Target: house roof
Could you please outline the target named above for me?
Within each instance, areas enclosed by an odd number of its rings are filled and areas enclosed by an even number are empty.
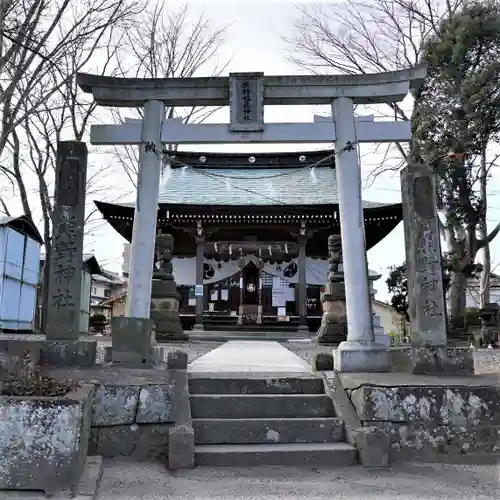
[[[387,309],[394,310],[393,306],[390,304],[386,302],[375,299],[372,299],[372,303],[378,305]]]
[[[127,291],[124,292],[114,297],[105,300],[99,303],[99,306],[103,306],[107,307],[112,305],[116,302],[122,301],[122,300],[126,299],[127,295]]]
[[[82,262],[85,268],[93,275],[101,273],[101,269],[99,265],[97,260],[94,255],[89,253],[90,254],[83,254],[82,258]],[[45,262],[45,254],[40,254],[40,262]]]
[[[34,240],[41,244],[45,243],[44,242],[38,230],[32,220],[28,217],[24,215],[23,216],[13,217],[4,215],[0,215],[0,226],[7,226],[12,228],[20,232],[29,236]]]
[[[117,273],[103,269],[101,267],[101,272],[96,275],[93,278],[94,281],[102,283],[116,284],[118,285],[122,284],[126,284],[126,280]]]

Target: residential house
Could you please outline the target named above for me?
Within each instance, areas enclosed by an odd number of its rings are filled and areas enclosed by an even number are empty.
[[[91,297],[91,314],[102,314],[109,320],[112,316],[112,306],[107,304],[109,300],[123,294],[127,287],[127,282],[118,274],[111,271],[102,270],[100,274],[93,276],[92,280]]]
[[[390,304],[374,299],[372,301],[372,307],[373,313],[380,317],[380,324],[386,334],[404,335],[406,331],[406,323],[404,319]]]
[[[109,299],[105,301],[100,305],[107,308],[109,312],[109,317],[114,317],[125,316],[126,300],[127,296],[127,292],[126,291]]]
[[[480,308],[480,278],[470,278],[468,284],[466,294],[466,304],[467,308]],[[496,303],[500,304],[500,276],[499,276],[491,272],[490,277],[490,303]]]

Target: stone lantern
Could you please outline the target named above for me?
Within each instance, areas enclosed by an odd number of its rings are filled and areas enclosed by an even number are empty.
[[[188,340],[188,335],[183,331],[178,312],[181,295],[177,292],[177,287],[173,275],[172,257],[173,243],[174,243],[172,235],[168,234],[158,234],[155,243],[155,265],[153,274],[150,317],[155,323],[157,341],[181,341]]]
[[[340,235],[330,235],[328,239],[329,269],[328,280],[325,291],[322,295],[321,299],[323,310],[322,322],[317,333],[317,341],[321,344],[337,344],[347,339],[347,323],[345,293],[344,277],[343,272],[339,271],[340,264],[342,263],[342,244]]]
[[[500,311],[500,306],[496,303],[490,303],[485,305],[485,307],[479,310],[479,315],[481,322],[481,335],[483,342],[485,346],[489,346],[495,344],[499,339],[494,337],[498,335],[498,323]],[[478,344],[476,347],[480,347]]]

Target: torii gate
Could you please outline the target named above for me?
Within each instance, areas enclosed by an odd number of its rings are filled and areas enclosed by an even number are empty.
[[[144,107],[144,118],[141,123],[134,120],[118,125],[92,125],[90,143],[97,145],[140,145],[137,198],[134,217],[128,290],[127,317],[149,318],[151,293],[154,246],[156,231],[160,177],[162,144],[291,143],[315,143],[334,142],[337,153],[336,165],[346,298],[348,340],[340,344],[337,351],[336,368],[342,371],[387,371],[391,364],[386,347],[375,343],[369,287],[361,191],[361,172],[358,157],[358,142],[405,142],[411,139],[410,122],[381,122],[355,119],[353,105],[399,102],[403,100],[411,89],[419,85],[427,75],[424,65],[406,70],[375,74],[356,75],[266,76],[262,73],[234,73],[226,77],[164,79],[113,78],[88,74],[77,74],[77,83],[84,92],[92,93],[97,105],[123,107]],[[310,123],[264,123],[264,109],[265,105],[331,104],[333,123],[321,120]],[[165,120],[165,107],[198,106],[229,106],[231,119],[229,124],[185,124],[177,120]]]

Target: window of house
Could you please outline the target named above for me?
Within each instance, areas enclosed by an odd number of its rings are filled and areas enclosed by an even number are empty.
[[[92,294],[95,295],[97,294],[97,291],[96,287],[92,287]]]
[[[107,298],[111,297],[111,291],[109,289],[105,289],[104,292],[104,297],[108,297]]]

